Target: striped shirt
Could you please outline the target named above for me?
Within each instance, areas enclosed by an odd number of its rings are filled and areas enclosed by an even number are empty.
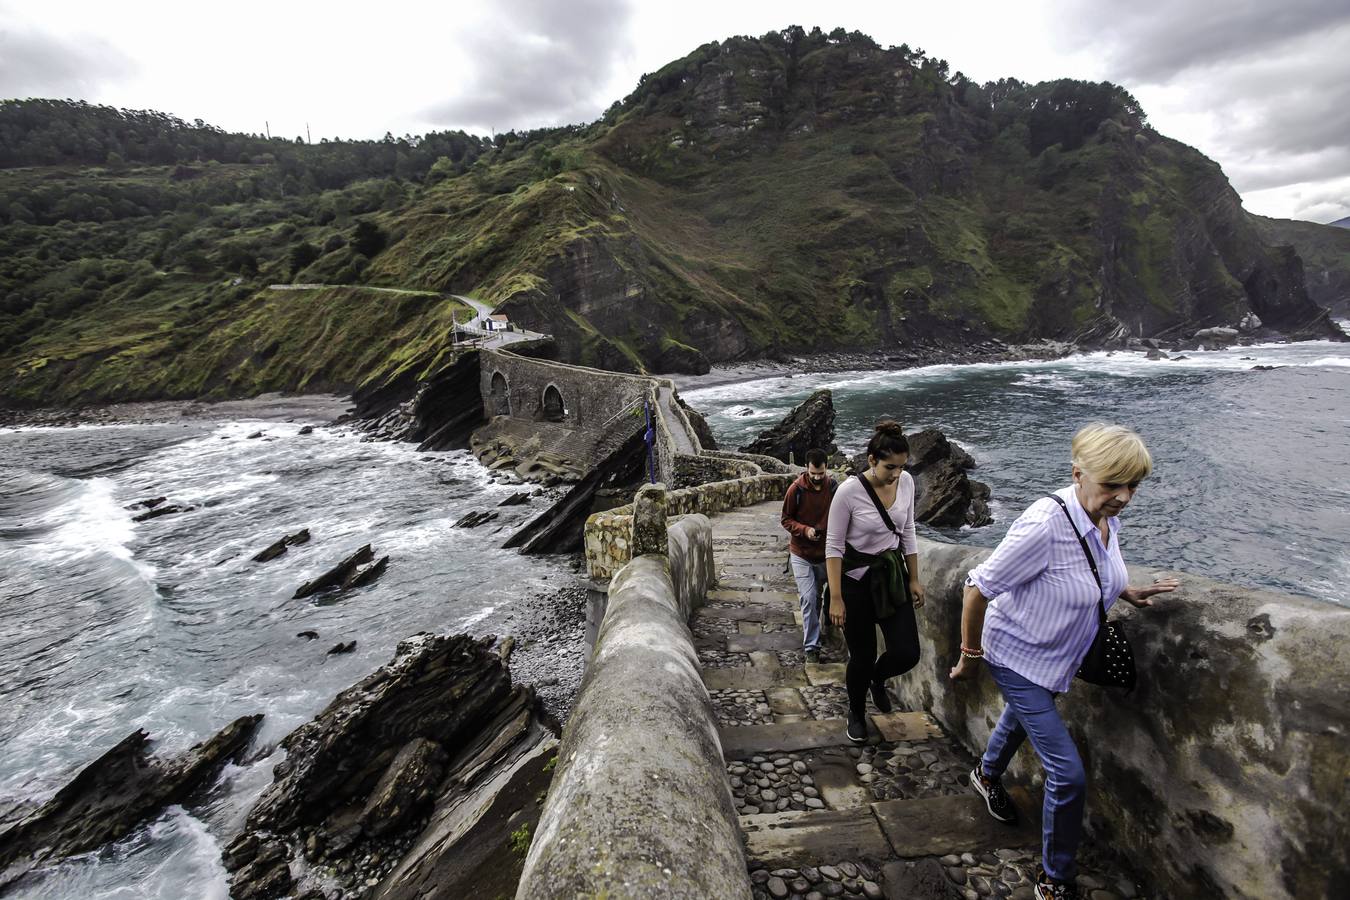
[[[840,484],[830,505],[826,531],[825,558],[843,558],[845,542],[863,553],[875,554],[901,547],[905,556],[917,554],[917,543],[914,520],[914,481],[910,473],[902,471],[898,479],[895,502],[886,510],[900,535],[899,539],[888,529],[877,510],[859,476],[846,479]],[[867,567],[859,567],[844,573],[855,580],[860,579],[867,571]]]
[[[1066,691],[1097,633],[1099,588],[1070,523],[1057,503],[1047,497],[1033,503],[1015,522],[993,553],[969,573],[967,581],[991,601],[983,625],[984,660],[1009,669],[1052,692]],[[1128,574],[1119,547],[1119,518],[1109,517],[1110,546],[1104,548],[1100,534],[1079,502],[1074,485],[1056,492],[1066,503],[1080,534],[1086,538],[1102,580],[1101,594],[1108,609],[1128,585]]]

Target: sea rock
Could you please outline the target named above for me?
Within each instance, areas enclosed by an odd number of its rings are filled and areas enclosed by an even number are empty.
[[[300,436],[309,435],[313,433],[314,427],[310,425],[306,425],[299,430],[297,434]]]
[[[787,462],[791,454],[797,464],[804,464],[804,456],[809,449],[820,448],[828,454],[836,452],[834,427],[835,413],[832,401],[832,392],[827,388],[815,392],[798,406],[779,424],[764,432],[748,445],[740,448],[742,452],[762,454]]]
[[[311,538],[310,531],[306,528],[294,534],[283,537],[253,557],[254,562],[266,562],[285,554],[290,546],[297,546],[307,543]]]
[[[453,527],[458,528],[474,528],[494,520],[499,516],[495,511],[476,510],[469,513],[464,516],[456,522]]]
[[[974,527],[986,525],[991,521],[988,508],[990,490],[988,486],[968,478],[965,471],[976,466],[974,459],[964,450],[949,441],[941,431],[935,428],[928,428],[908,437],[911,450],[907,469],[915,479],[916,493],[914,512],[916,521],[938,526],[957,527],[968,525]]]
[[[346,654],[354,651],[356,646],[356,640],[348,642],[340,642],[327,651],[327,655]]]
[[[307,640],[314,640],[318,638],[320,634],[316,631],[310,630],[306,630],[297,633],[296,637],[304,638]]]
[[[539,816],[534,799],[546,790],[550,776],[547,756],[557,743],[540,718],[532,689],[513,685],[491,637],[420,634],[401,643],[391,661],[337,696],[324,711],[280,742],[286,758],[273,769],[274,780],[247,814],[245,831],[222,855],[231,878],[231,897],[268,897],[279,884],[296,896],[321,887],[327,895],[333,887],[297,872],[295,884],[283,880],[276,863],[296,854],[321,855],[344,895],[364,895],[377,883],[380,897],[475,896],[474,881],[504,864],[489,859],[496,852],[506,853],[511,832]],[[283,854],[262,855],[269,842],[282,844]]]
[[[388,568],[390,558],[387,554],[370,566],[355,572],[342,584],[343,590],[369,585],[382,576]]]
[[[143,509],[147,510],[152,509],[166,502],[167,498],[162,496],[155,498],[150,498],[138,501],[126,507],[128,510]]]
[[[496,505],[499,507],[507,507],[528,503],[532,495],[527,491],[513,493],[513,494]]]
[[[261,714],[238,718],[208,740],[171,759],[161,760],[149,755],[150,736],[143,730],[135,731],[81,771],[48,802],[0,836],[0,888],[18,879],[34,865],[97,849],[104,844],[121,838],[171,804],[182,803],[198,788],[213,778],[223,764],[236,756],[251,740],[262,718]]]
[[[353,579],[358,578],[360,566],[371,561],[374,557],[372,546],[367,544],[335,566],[314,580],[305,583],[293,594],[293,599],[302,599],[323,591],[342,589],[350,585]]]
[[[147,521],[168,515],[189,511],[196,507],[188,505],[171,504],[161,505],[157,504],[145,512],[133,517],[133,521],[138,523]]]
[[[445,749],[434,741],[419,737],[406,744],[399,752],[371,793],[364,807],[361,819],[362,826],[370,835],[381,836],[395,830],[411,817],[423,811],[433,798],[435,789],[442,779],[448,759]]]

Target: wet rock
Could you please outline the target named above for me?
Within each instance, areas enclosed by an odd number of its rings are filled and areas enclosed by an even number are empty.
[[[164,505],[157,505],[145,512],[133,517],[133,521],[138,523],[147,521],[168,515],[190,511],[196,508],[190,505],[168,504]]]
[[[22,876],[31,866],[94,850],[108,842],[121,838],[171,804],[182,803],[250,742],[262,715],[238,718],[208,740],[167,761],[149,755],[149,734],[138,729],[81,771],[46,804],[0,836],[0,887]]]
[[[318,631],[308,630],[297,632],[296,637],[300,638],[304,638],[307,640],[314,640],[318,639],[319,635]]]
[[[705,450],[717,450],[718,446],[714,435],[704,416],[677,396],[677,402],[689,420],[699,441],[701,448]]]
[[[289,547],[307,544],[311,538],[309,529],[305,528],[295,534],[284,536],[254,556],[252,561],[259,562],[266,562],[276,558],[286,553]]]
[[[256,439],[264,437],[264,432],[260,430],[261,431],[256,431],[248,435],[246,439]]]
[[[335,566],[314,580],[305,583],[293,594],[293,599],[302,599],[324,591],[344,589],[353,586],[356,580],[365,574],[358,568],[374,559],[374,553],[371,545],[367,544]]]
[[[499,507],[506,507],[520,505],[529,502],[532,495],[527,491],[517,492],[513,494],[496,505]]]
[[[342,586],[344,590],[362,587],[372,583],[383,575],[388,567],[390,557],[386,555],[370,566],[355,572]]]
[[[314,426],[306,425],[299,430],[298,435],[301,436],[313,434]]]
[[[832,392],[827,388],[815,392],[796,408],[780,423],[762,434],[748,445],[741,448],[742,452],[767,455],[785,462],[793,455],[797,464],[803,464],[805,453],[812,448],[822,449],[828,454],[836,452],[834,428],[835,412],[832,401]]]
[[[350,653],[354,651],[356,647],[356,640],[348,642],[340,642],[327,651],[327,655],[333,655]]]
[[[487,523],[496,519],[498,516],[497,512],[482,510],[477,511],[473,511],[464,516],[455,523],[453,527],[458,528],[473,528]]]
[[[133,503],[126,507],[129,511],[138,509],[149,510],[157,507],[166,502],[167,498],[162,496],[161,497],[145,499]]]

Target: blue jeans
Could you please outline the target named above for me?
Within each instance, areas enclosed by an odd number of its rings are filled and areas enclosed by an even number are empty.
[[[1046,772],[1043,812],[1043,868],[1051,878],[1072,882],[1076,873],[1076,851],[1082,839],[1086,784],[1086,773],[1077,749],[1055,706],[1055,694],[1027,680],[1010,669],[990,664],[989,669],[1007,704],[991,736],[981,762],[983,773],[990,778],[1001,778],[1017,750],[1028,737]]]
[[[799,595],[803,626],[803,644],[805,651],[818,650],[820,646],[820,596],[827,582],[826,572],[824,563],[813,563],[794,554],[790,554],[790,564]]]

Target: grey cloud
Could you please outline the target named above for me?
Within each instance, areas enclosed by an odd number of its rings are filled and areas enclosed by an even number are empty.
[[[1101,56],[1105,76],[1131,89],[1156,83],[1185,96],[1184,106],[1207,113],[1213,128],[1204,149],[1221,164],[1240,193],[1311,183],[1326,183],[1350,174],[1350,5],[1343,0],[1238,0],[1225,4],[1201,0],[1138,0],[1125,6],[1108,0],[1074,0],[1061,11],[1059,40],[1065,48],[1090,47]]]
[[[67,98],[92,98],[107,83],[120,80],[132,74],[136,67],[132,60],[119,50],[102,40],[65,38],[31,28],[7,25],[0,28],[0,97],[13,98],[40,97]]]
[[[1288,41],[1350,24],[1350,5],[1343,0],[1231,0],[1225,4],[1207,0],[1134,0],[1126,5],[1110,0],[1072,0],[1061,13],[1061,44],[1067,49],[1096,48],[1103,54],[1112,78],[1127,83],[1164,83],[1177,74],[1193,67],[1253,58],[1275,50]]]
[[[495,17],[466,39],[466,50],[473,54],[474,72],[462,85],[456,85],[454,97],[424,112],[428,120],[444,127],[491,127],[497,130],[588,121],[598,116],[613,98],[601,96],[619,61],[625,57],[631,10],[628,0],[575,0],[566,4],[547,0],[511,0],[497,5]]]

